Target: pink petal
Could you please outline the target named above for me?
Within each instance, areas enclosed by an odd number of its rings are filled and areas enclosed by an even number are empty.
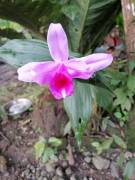
[[[81,61],[78,59],[72,59],[70,60],[65,63],[64,63],[66,67],[68,72],[72,77],[73,78],[77,78],[86,79],[90,78],[91,75],[88,70],[88,66],[85,62]]]
[[[54,73],[57,69],[58,68],[58,64],[54,62],[48,61],[46,62],[35,62],[29,63],[25,65],[18,69],[18,79],[22,81],[29,82],[35,82],[39,84],[40,85],[44,85],[49,83]]]
[[[67,37],[65,33],[63,28],[62,28],[61,24],[55,24],[51,23],[48,30],[47,39],[48,45],[50,52],[51,55],[55,61],[64,61],[68,60],[68,44]]]
[[[58,69],[60,70],[56,72],[51,80],[50,85],[50,90],[56,99],[66,98],[64,97],[69,96],[73,94],[73,82],[72,78],[67,72],[65,67],[63,66],[60,67],[62,68]]]
[[[94,73],[95,72],[103,69],[107,67],[112,63],[113,59],[112,55],[110,54],[100,53],[96,53],[98,54],[93,54],[85,57],[79,58],[80,60],[85,62],[87,64],[90,74]]]

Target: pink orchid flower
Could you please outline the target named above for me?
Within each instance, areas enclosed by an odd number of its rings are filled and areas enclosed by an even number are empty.
[[[49,50],[52,57],[54,61],[36,62],[32,62],[25,65],[18,69],[18,79],[22,81],[29,82],[35,82],[42,86],[45,85],[49,85],[50,90],[56,99],[59,99],[64,98],[73,94],[74,85],[73,80],[73,78],[88,79],[92,76],[95,72],[105,68],[111,64],[113,59],[112,55],[110,54],[105,54],[101,53],[89,55],[85,57],[79,58],[75,58],[68,60],[69,55],[68,52],[68,44],[67,37],[60,23],[56,24],[51,23],[48,30],[47,39]]]

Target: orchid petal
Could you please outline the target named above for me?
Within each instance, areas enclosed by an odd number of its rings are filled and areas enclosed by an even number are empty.
[[[60,62],[60,61],[64,61],[68,60],[68,42],[67,37],[65,33],[63,28],[62,28],[61,24],[55,24],[51,23],[48,30],[47,39],[48,45],[50,52],[51,55],[54,60]]]
[[[112,55],[110,54],[100,53],[98,53],[94,54],[84,57],[78,59],[86,63],[88,67],[90,74],[103,69],[107,67],[112,63],[113,59]]]
[[[67,62],[65,64],[66,67],[68,72],[72,77],[72,78],[76,78],[87,79],[91,76],[88,70],[88,66],[85,62],[81,61],[78,59],[72,59]]]
[[[56,99],[66,98],[64,97],[69,96],[73,94],[73,82],[72,78],[68,73],[66,70],[67,69],[63,66],[62,66],[58,69],[60,70],[56,72],[52,79],[50,83],[50,90]]]
[[[18,69],[18,79],[22,81],[29,82],[35,82],[39,84],[40,85],[44,85],[49,83],[54,73],[57,69],[58,68],[58,64],[50,61],[46,61],[48,62],[35,62],[29,63],[25,65]]]

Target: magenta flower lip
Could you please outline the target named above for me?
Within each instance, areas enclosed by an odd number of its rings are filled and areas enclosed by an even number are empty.
[[[47,37],[47,41],[50,53],[54,61],[36,62],[32,62],[25,65],[18,69],[18,79],[22,81],[29,82],[35,82],[41,86],[45,85],[49,85],[50,90],[55,98],[58,99],[64,98],[73,94],[74,88],[73,78],[87,79],[91,78],[94,73],[107,67],[112,63],[113,59],[112,55],[110,54],[99,53],[90,55],[80,58],[75,58],[68,60],[69,56],[68,51],[68,42],[67,37],[60,23],[55,24],[51,23],[49,27]]]

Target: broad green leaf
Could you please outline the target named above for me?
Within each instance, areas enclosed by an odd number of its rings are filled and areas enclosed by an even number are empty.
[[[72,0],[67,4],[65,5],[64,9],[64,13],[67,17],[68,24],[67,31],[69,32],[71,43],[73,50],[79,50],[82,52],[86,52],[92,48],[96,47],[98,43],[102,41],[105,36],[110,30],[113,26],[114,24],[115,18],[120,10],[120,1],[114,0],[86,0]],[[70,9],[74,9],[73,15],[71,12],[70,14]]]
[[[1,47],[0,48],[0,57],[4,59],[5,61],[6,62],[12,65],[19,66],[21,66],[27,63],[36,61],[40,61],[51,60],[52,58],[50,56],[48,48],[46,43],[42,41],[38,40],[10,40],[12,41],[8,41],[6,44]]]
[[[90,84],[81,82],[79,81],[75,81],[74,94],[71,96],[64,99],[64,106],[68,116],[71,122],[72,128],[74,129],[76,137],[81,138],[82,134],[83,134],[84,130],[86,127],[87,123],[90,119],[90,117],[92,110],[92,100],[94,97],[92,86]]]
[[[49,144],[55,147],[58,147],[62,145],[62,140],[55,137],[50,137],[48,141]]]
[[[135,159],[130,160],[128,163],[127,163],[125,168],[124,171],[124,177],[128,180],[132,175],[133,177],[133,173],[135,172]]]
[[[52,148],[48,147],[46,147],[42,157],[42,159],[44,163],[48,161],[48,160],[53,158],[55,154],[55,152]]]
[[[125,149],[127,148],[126,144],[123,140],[123,139],[118,136],[114,134],[112,135],[114,136],[112,136],[114,140],[115,143],[122,148]]]
[[[15,39],[17,40],[12,40],[7,42],[6,44],[1,47],[0,48],[0,57],[4,59],[4,61],[12,65],[19,66],[21,66],[27,63],[32,62],[47,61],[52,60],[52,56],[51,58],[48,47],[46,42],[39,40],[19,40]],[[76,56],[76,57],[80,55],[76,53],[70,53],[71,57],[74,56],[72,57]]]
[[[35,143],[34,147],[35,151],[36,159],[41,158],[42,155],[44,151],[46,144],[46,140],[42,137],[40,137],[38,141]]]

